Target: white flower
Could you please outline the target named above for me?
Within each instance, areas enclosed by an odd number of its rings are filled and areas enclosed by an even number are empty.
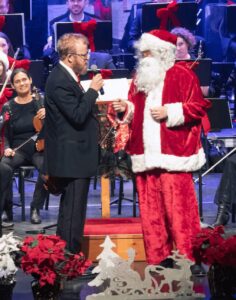
[[[13,237],[13,233],[12,232],[7,235],[3,235],[0,239],[0,278],[6,278],[11,275],[13,275],[16,273],[17,269],[11,255],[13,251],[19,251],[20,239],[18,238]]]

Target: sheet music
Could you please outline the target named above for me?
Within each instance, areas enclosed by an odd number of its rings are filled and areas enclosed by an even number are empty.
[[[118,79],[105,79],[103,88],[104,90],[104,95],[99,94],[97,101],[99,104],[99,101],[105,102],[109,102],[118,99],[128,99],[129,84],[127,78],[120,78]],[[85,80],[80,82],[83,87],[86,92],[90,86],[91,80]]]

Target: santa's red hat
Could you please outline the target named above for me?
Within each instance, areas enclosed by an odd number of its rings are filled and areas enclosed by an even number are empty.
[[[161,30],[157,29],[153,30],[148,33],[144,33],[136,44],[135,46],[140,52],[149,50],[152,51],[156,51],[162,49],[172,49],[174,50],[176,48],[177,36],[165,30]]]

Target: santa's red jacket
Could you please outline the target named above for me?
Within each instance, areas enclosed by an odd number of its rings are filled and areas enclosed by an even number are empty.
[[[130,122],[130,136],[127,147],[127,152],[131,155],[132,163],[132,168],[135,173],[150,170],[156,168],[160,168],[169,171],[191,172],[197,170],[203,166],[205,162],[205,155],[202,147],[200,138],[201,128],[201,119],[205,114],[210,105],[209,101],[203,98],[199,83],[197,78],[193,71],[180,64],[177,63],[167,71],[164,80],[153,90],[146,95],[142,92],[138,92],[135,83],[135,79],[131,84],[129,94],[128,109],[122,122]],[[167,119],[157,123],[151,116],[150,109],[158,106],[163,106],[167,107]]]

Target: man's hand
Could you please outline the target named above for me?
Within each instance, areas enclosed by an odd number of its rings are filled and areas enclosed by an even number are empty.
[[[45,118],[45,108],[42,108],[38,110],[37,113],[37,117],[41,120]]]
[[[164,119],[167,118],[167,108],[163,106],[159,106],[161,107],[157,107],[150,109],[150,111],[152,116],[155,121],[159,121]]]
[[[113,101],[112,105],[114,110],[118,113],[120,112],[124,112],[126,109],[127,105],[126,101],[120,99],[116,99],[118,100]]]
[[[15,155],[15,151],[13,149],[9,148],[8,148],[4,150],[4,156],[9,157],[13,157]]]
[[[90,87],[91,88],[98,92],[99,92],[99,90],[103,87],[104,83],[103,79],[101,75],[102,74],[96,74],[93,78],[91,82]]]

